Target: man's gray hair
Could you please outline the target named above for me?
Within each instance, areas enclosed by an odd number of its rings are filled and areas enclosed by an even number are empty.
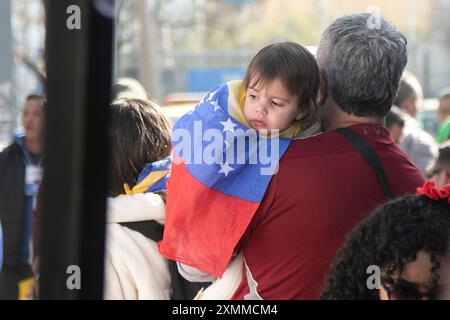
[[[338,19],[328,27],[322,35],[317,54],[318,64],[327,83],[328,89],[336,102],[345,112],[361,117],[384,117],[389,111],[396,96],[400,79],[407,63],[407,40],[393,25],[381,17],[378,26],[370,26],[370,21],[373,17],[369,12],[344,16]]]

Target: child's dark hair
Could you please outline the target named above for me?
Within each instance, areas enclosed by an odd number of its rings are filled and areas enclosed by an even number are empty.
[[[171,152],[171,123],[164,115],[160,107],[155,103],[151,101],[136,99],[121,99],[112,103],[110,109],[110,123],[109,127],[110,145],[110,183],[108,192],[109,196],[114,197],[124,193],[124,184],[127,183],[130,187],[134,186],[139,175],[146,164],[160,160],[169,156]]]
[[[315,58],[307,49],[297,43],[289,42],[279,42],[267,46],[260,51],[252,60],[247,69],[244,79],[244,84],[247,89],[250,85],[251,80],[258,86],[263,84],[267,81],[271,81],[277,78],[281,80],[283,85],[291,95],[296,95],[299,99],[299,108],[306,110],[306,115],[301,121],[302,127],[307,128],[317,121],[318,115],[316,100],[320,83],[319,69]]]
[[[395,283],[394,274],[401,274],[405,265],[415,260],[417,252],[423,250],[430,254],[432,265],[432,272],[435,276],[434,282],[439,280],[436,272],[439,268],[441,259],[448,256],[448,249],[450,230],[450,206],[448,200],[432,200],[425,196],[407,196],[391,202],[378,209],[351,232],[343,246],[338,253],[327,277],[325,287],[320,299],[329,300],[379,300],[379,290],[368,289],[367,282],[370,275],[366,273],[368,267],[374,265],[379,266],[386,274],[386,283]]]

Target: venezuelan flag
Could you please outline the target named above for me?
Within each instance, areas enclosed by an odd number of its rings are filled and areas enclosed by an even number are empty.
[[[272,177],[277,168],[270,167],[266,158],[260,155],[266,154],[276,161],[276,165],[287,149],[291,141],[300,131],[298,123],[279,135],[263,135],[250,128],[244,117],[242,108],[245,100],[245,89],[241,80],[214,87],[192,111],[182,117],[174,126],[172,140],[174,151],[171,175],[167,183],[166,223],[163,240],[159,244],[159,251],[165,257],[191,266],[219,277],[223,274],[237,244],[246,230],[262,200]],[[247,141],[242,148],[239,148],[239,141]],[[255,140],[249,133],[254,132]]]

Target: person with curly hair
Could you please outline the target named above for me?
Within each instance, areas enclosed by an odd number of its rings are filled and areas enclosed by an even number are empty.
[[[416,196],[406,196],[388,203],[378,209],[352,231],[338,253],[327,276],[325,288],[321,295],[321,300],[408,300],[441,299],[450,300],[450,185],[438,190],[433,181],[428,181],[423,188],[419,188]],[[374,272],[378,267],[379,277],[373,282],[369,281]],[[375,286],[370,285],[375,282]]]

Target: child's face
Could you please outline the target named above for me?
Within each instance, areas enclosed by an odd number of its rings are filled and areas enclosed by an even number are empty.
[[[421,294],[425,294],[422,299],[430,299],[426,296],[433,292],[431,299],[446,300],[450,299],[450,262],[447,256],[442,258],[440,267],[435,271],[439,278],[437,285],[432,282],[434,276],[433,271],[433,264],[429,253],[423,250],[422,250],[417,253],[416,260],[406,263],[400,277],[402,281],[408,283],[408,287],[402,286],[398,286],[392,293],[390,299],[393,300],[403,300],[420,299]],[[380,300],[389,300],[389,296],[385,288],[381,288],[379,293],[380,295]],[[398,275],[394,275],[394,279],[398,277]]]
[[[448,184],[450,184],[450,163],[437,162],[434,167],[432,172],[432,176],[431,178],[435,183],[436,187],[441,188],[442,188]]]
[[[298,106],[299,100],[296,95],[291,95],[286,89],[279,78],[265,82],[261,85],[255,86],[253,77],[247,90],[243,111],[246,119],[253,129],[260,130],[272,130],[277,129],[281,132],[289,128],[296,119],[299,118],[301,113]]]
[[[44,112],[42,102],[37,100],[33,99],[26,102],[23,112],[22,117],[22,124],[24,128],[27,139],[33,141],[41,139],[44,127]]]

